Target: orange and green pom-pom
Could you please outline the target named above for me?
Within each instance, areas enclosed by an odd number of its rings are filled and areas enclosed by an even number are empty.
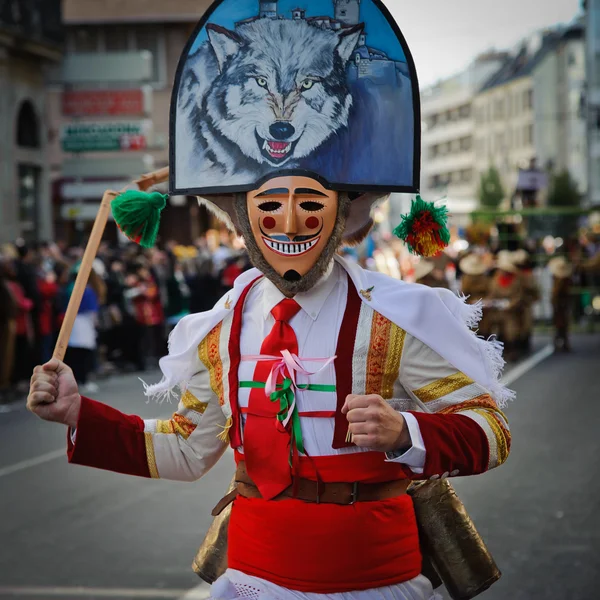
[[[426,202],[418,195],[412,203],[410,214],[402,216],[402,222],[392,231],[395,235],[406,243],[411,253],[425,257],[431,257],[436,255],[448,245],[450,240],[450,233],[447,227],[448,212],[445,206],[436,207],[433,203]]]
[[[128,190],[115,198],[111,204],[112,213],[118,227],[129,239],[145,248],[150,248],[154,246],[158,233],[161,212],[165,207],[168,196],[157,192],[144,192],[137,190]]]

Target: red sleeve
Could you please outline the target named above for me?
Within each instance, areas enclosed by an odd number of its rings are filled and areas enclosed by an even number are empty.
[[[482,473],[487,470],[489,459],[489,444],[485,433],[475,421],[466,416],[458,414],[431,414],[419,412],[411,412],[418,422],[426,451],[426,458],[424,467],[423,478],[430,478],[434,476],[453,475],[470,475]]]
[[[146,444],[143,419],[134,415],[126,415],[108,405],[83,397],[77,425],[75,445],[71,440],[72,429],[68,430],[67,438],[68,446],[67,453],[69,462],[125,474],[150,478],[150,474],[146,456]]]

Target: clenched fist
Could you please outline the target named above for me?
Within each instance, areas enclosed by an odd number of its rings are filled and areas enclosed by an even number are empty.
[[[389,452],[411,447],[411,439],[403,416],[392,408],[380,395],[348,395],[341,412],[346,415],[349,422],[349,430],[352,435],[352,440],[358,447],[364,447],[383,452]]]
[[[30,391],[27,401],[27,408],[39,417],[45,420],[61,423],[74,428],[76,427],[81,404],[81,399],[76,381],[72,371],[66,364],[56,359],[52,359],[42,366],[36,366],[30,384]]]

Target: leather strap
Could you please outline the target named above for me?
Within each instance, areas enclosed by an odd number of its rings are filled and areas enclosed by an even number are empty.
[[[351,505],[358,502],[378,501],[397,497],[403,495],[411,483],[408,479],[391,481],[378,483],[320,482],[302,478],[295,478],[293,484],[272,500],[279,501],[293,498],[312,503],[324,503],[342,505]],[[235,480],[238,487],[222,498],[212,511],[212,515],[216,516],[233,501],[238,494],[247,498],[262,498],[260,492],[247,473],[245,462],[240,460],[237,467]]]

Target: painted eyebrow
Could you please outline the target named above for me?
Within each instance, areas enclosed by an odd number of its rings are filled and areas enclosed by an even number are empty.
[[[283,194],[288,195],[290,191],[286,188],[274,188],[272,189],[266,190],[256,195],[255,198],[267,197],[270,196],[277,195],[281,195]]]
[[[320,191],[310,188],[297,188],[295,191],[296,194],[305,194],[314,195],[322,197],[326,197],[328,196],[324,193]]]

